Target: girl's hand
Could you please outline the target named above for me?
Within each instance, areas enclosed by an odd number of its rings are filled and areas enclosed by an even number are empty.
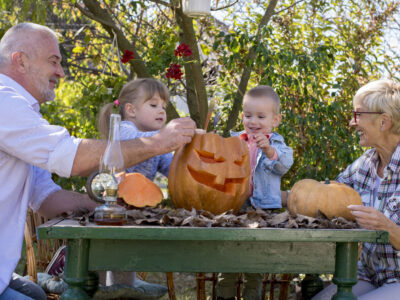
[[[349,205],[350,212],[354,215],[358,224],[363,228],[373,230],[380,230],[389,231],[392,221],[384,215],[384,214],[373,207],[368,207],[361,205]]]

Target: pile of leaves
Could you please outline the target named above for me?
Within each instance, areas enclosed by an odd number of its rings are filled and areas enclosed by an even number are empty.
[[[341,217],[329,219],[321,213],[315,218],[302,215],[293,216],[287,211],[266,210],[249,208],[246,210],[235,214],[231,211],[226,212],[218,215],[215,215],[207,211],[194,209],[190,211],[183,209],[151,208],[146,207],[144,208],[132,209],[127,211],[128,218],[127,225],[162,226],[210,227],[224,227],[271,228],[297,228],[320,229],[350,229],[359,228],[356,223],[345,219]],[[93,215],[86,215],[75,217],[83,226],[88,222],[93,222]]]

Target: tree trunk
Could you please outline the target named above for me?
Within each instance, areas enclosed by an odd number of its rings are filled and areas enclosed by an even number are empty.
[[[273,14],[278,1],[279,0],[271,0],[264,15],[259,24],[257,33],[256,44],[250,49],[248,54],[245,60],[246,64],[242,74],[238,89],[234,98],[233,103],[232,109],[228,115],[228,119],[225,128],[223,132],[223,136],[229,136],[230,131],[236,124],[242,104],[242,100],[247,88],[248,83],[254,64],[254,60],[257,54],[256,49],[259,44],[260,40],[261,33],[260,32],[262,27],[266,25],[269,21]]]

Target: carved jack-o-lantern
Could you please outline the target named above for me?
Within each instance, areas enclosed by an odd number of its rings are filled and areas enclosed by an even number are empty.
[[[205,134],[196,134],[193,138],[192,142],[177,150],[171,163],[168,180],[168,185],[169,191],[173,204],[178,208],[184,208],[190,210],[194,208],[198,210],[203,209],[211,212],[217,214],[233,209],[235,211],[239,210],[243,204],[248,194],[250,167],[249,151],[245,142],[236,137],[225,138],[213,133],[207,133]]]

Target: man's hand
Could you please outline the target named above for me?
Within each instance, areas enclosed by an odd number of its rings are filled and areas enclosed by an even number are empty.
[[[191,118],[183,118],[175,119],[170,122],[156,134],[150,137],[144,137],[121,141],[121,146],[125,164],[127,168],[142,162],[152,157],[173,151],[183,145],[190,142],[195,132],[196,124]],[[106,149],[107,141],[103,140],[99,140],[83,139],[79,145],[71,172],[71,176],[79,175],[84,176],[90,175],[90,173],[99,168],[99,162],[101,157]]]
[[[66,190],[59,190],[49,195],[42,203],[38,211],[40,215],[41,215],[49,219],[66,212],[84,210],[94,211],[94,210],[99,204],[90,199],[88,195]]]
[[[196,125],[194,121],[188,117],[184,118],[175,119],[171,121],[157,133],[154,137],[158,139],[160,143],[159,145],[167,151],[164,152],[170,152],[184,145],[185,144],[190,143],[195,133]]]

